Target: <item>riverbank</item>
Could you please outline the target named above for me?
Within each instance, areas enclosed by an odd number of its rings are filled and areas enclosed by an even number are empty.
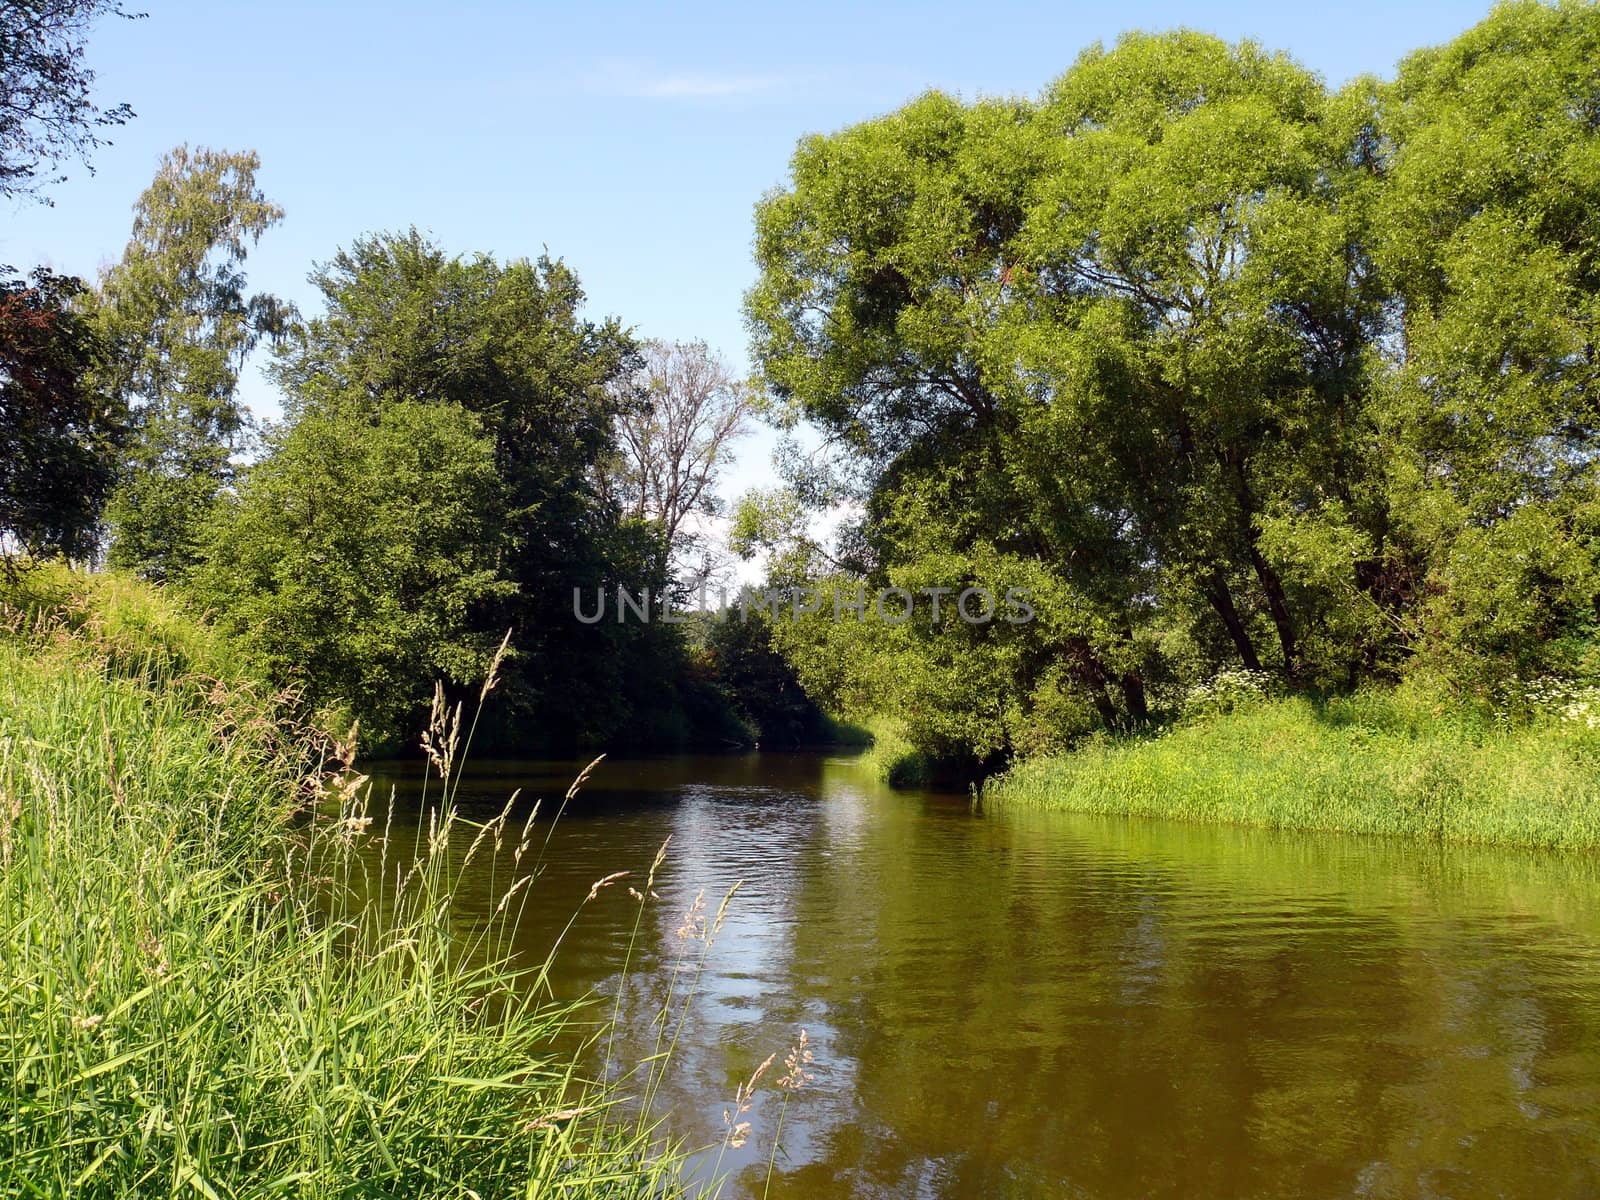
[[[937,765],[931,757],[913,747],[903,730],[901,723],[886,715],[876,715],[861,728],[865,745],[861,758],[862,764],[880,781],[896,788],[914,788],[930,784],[937,776]]]
[[[1183,721],[1149,737],[1094,741],[1071,753],[1022,762],[984,786],[981,801],[992,808],[1031,807],[1284,829],[1386,835],[1428,840],[1589,851],[1600,848],[1600,735],[1583,719],[1563,719],[1555,714],[1518,724],[1499,723],[1470,713],[1428,707],[1390,692],[1368,691],[1352,697],[1319,701],[1301,697],[1260,700],[1234,711]]]
[[[316,767],[337,766],[341,751],[249,678],[227,644],[155,589],[124,579],[50,572],[4,588],[0,640],[0,1006],[0,1194],[51,1197],[330,1195],[444,1196],[545,1194],[655,1197],[678,1194],[679,1162],[658,1150],[649,1121],[613,1116],[618,1093],[581,1084],[576,1062],[549,1049],[578,1009],[550,1004],[533,967],[509,960],[501,937],[528,899],[525,887],[463,954],[448,913],[460,861],[446,849],[492,827],[441,817],[422,846],[394,847],[385,873],[366,872],[354,848],[375,838],[358,789]]]

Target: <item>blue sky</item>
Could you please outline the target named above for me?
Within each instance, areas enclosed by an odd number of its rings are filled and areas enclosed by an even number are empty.
[[[1335,83],[1365,72],[1387,73],[1406,51],[1448,39],[1484,15],[1486,3],[1280,3],[960,4],[655,5],[433,4],[281,0],[273,4],[142,0],[148,20],[104,23],[88,50],[106,101],[129,100],[140,116],[84,171],[53,191],[54,208],[21,203],[0,208],[0,261],[23,267],[43,262],[87,277],[121,253],[133,204],[164,150],[181,143],[260,151],[263,189],[288,212],[251,258],[252,284],[313,308],[306,272],[360,232],[417,224],[450,250],[533,256],[546,246],[578,270],[595,315],[617,314],[645,336],[705,339],[741,371],[746,363],[740,297],[751,281],[751,205],[782,181],[796,139],[887,111],[930,86],[969,95],[1034,93],[1067,68],[1082,47],[1132,28],[1187,26],[1285,49]],[[768,481],[769,436],[748,441],[724,491]],[[277,409],[269,386],[250,371],[244,398],[269,417]]]

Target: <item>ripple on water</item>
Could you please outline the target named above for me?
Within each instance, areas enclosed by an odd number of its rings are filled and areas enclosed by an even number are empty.
[[[818,1055],[817,1082],[787,1109],[775,1197],[1412,1197],[1575,1197],[1600,1193],[1600,866],[1582,859],[1041,813],[973,815],[967,798],[887,792],[839,756],[767,755],[604,763],[552,833],[518,944],[543,955],[574,913],[553,979],[560,995],[599,989],[623,1015],[618,1054],[639,1059],[654,1045],[653,1013],[670,985],[692,1000],[663,1105],[684,1136],[713,1140],[735,1082],[806,1027]],[[464,802],[495,812],[513,786],[557,804],[573,764],[495,764],[463,786]],[[768,1096],[751,1113],[757,1136],[724,1160],[748,1195],[761,1195],[775,1110]],[[679,940],[677,930],[702,888],[709,911],[742,880],[715,944]],[[672,845],[636,937],[628,894],[668,836]],[[591,883],[618,869],[630,879],[584,904]],[[492,908],[487,881],[462,905]]]

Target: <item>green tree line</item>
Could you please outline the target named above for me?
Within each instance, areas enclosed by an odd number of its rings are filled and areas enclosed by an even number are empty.
[[[242,645],[266,678],[299,694],[309,709],[359,721],[369,750],[411,745],[437,680],[453,695],[472,691],[504,638],[511,648],[480,744],[503,751],[544,752],[618,743],[641,748],[799,740],[814,733],[819,718],[759,630],[574,619],[574,592],[686,597],[699,533],[689,518],[717,511],[716,479],[752,412],[748,393],[705,346],[644,343],[616,319],[588,320],[578,276],[563,262],[449,256],[415,231],[360,237],[312,274],[323,309],[312,319],[247,285],[247,256],[284,213],[261,192],[256,155],[183,147],[168,154],[138,204],[125,253],[92,285],[42,272],[0,290],[0,526],[11,571],[29,554],[99,562],[177,588]],[[266,345],[285,407],[283,420],[261,427],[238,402],[238,377],[252,351]],[[775,684],[784,695],[758,695],[751,681]]]
[[[313,272],[321,310],[309,318],[247,284],[248,252],[284,215],[258,187],[255,155],[180,147],[139,201],[126,253],[91,285],[40,273],[0,293],[0,532],[9,550],[97,559],[182,588],[252,649],[276,681],[359,716],[376,744],[405,740],[436,678],[466,690],[509,630],[515,649],[489,738],[514,748],[798,738],[821,727],[815,701],[853,720],[891,719],[918,754],[981,767],[1100,731],[1138,729],[1220,673],[1239,670],[1314,694],[1413,679],[1511,711],[1542,687],[1600,682],[1594,329],[1600,294],[1600,8],[1526,0],[1378,78],[1333,87],[1285,54],[1180,30],[1092,47],[1036,98],[967,100],[930,92],[888,115],[799,144],[788,182],[756,207],[757,282],[746,298],[757,378],[745,388],[698,346],[662,347],[584,311],[580,280],[564,261],[452,257],[413,230],[359,236]],[[749,496],[733,515],[737,547],[766,551],[773,582],[845,597],[860,588],[1027,590],[1035,620],[970,622],[835,620],[835,607],[754,627],[575,621],[571,594],[684,593],[708,573],[699,519],[719,512],[715,473],[757,407],[783,427],[820,430],[821,447],[790,446],[786,488]],[[34,72],[43,117],[5,144],[8,195],[130,113],[89,107],[80,58],[43,51],[5,66]],[[285,403],[284,420],[258,428],[237,401],[238,372],[262,348]],[[807,535],[807,513],[846,502],[855,516],[827,551]],[[104,5],[60,3],[64,21],[39,36],[71,40]]]

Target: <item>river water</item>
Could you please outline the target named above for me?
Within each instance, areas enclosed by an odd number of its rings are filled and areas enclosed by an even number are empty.
[[[533,852],[544,864],[516,940],[536,960],[562,937],[552,982],[558,996],[598,995],[597,1014],[621,1014],[617,1033],[588,1050],[594,1072],[643,1060],[658,1046],[657,1012],[669,1005],[676,1042],[653,1108],[694,1145],[721,1144],[737,1087],[773,1052],[778,1056],[755,1093],[745,1145],[699,1156],[702,1174],[726,1174],[731,1197],[775,1196],[996,1198],[1587,1197],[1600,1195],[1600,864],[1595,859],[1042,813],[975,813],[969,797],[887,790],[844,755],[763,754],[605,762],[553,827],[546,822],[580,763],[477,763],[462,780],[460,808],[478,819],[498,810],[514,789],[544,805]],[[468,923],[493,909],[508,866],[479,857],[459,901]],[[783,1104],[774,1082],[800,1029],[810,1038],[813,1078]],[[704,891],[707,919],[736,883],[721,931],[702,940],[693,902]],[[670,837],[644,910],[630,895]],[[418,775],[394,769],[402,821]],[[594,882],[618,870],[632,873],[585,900]]]

